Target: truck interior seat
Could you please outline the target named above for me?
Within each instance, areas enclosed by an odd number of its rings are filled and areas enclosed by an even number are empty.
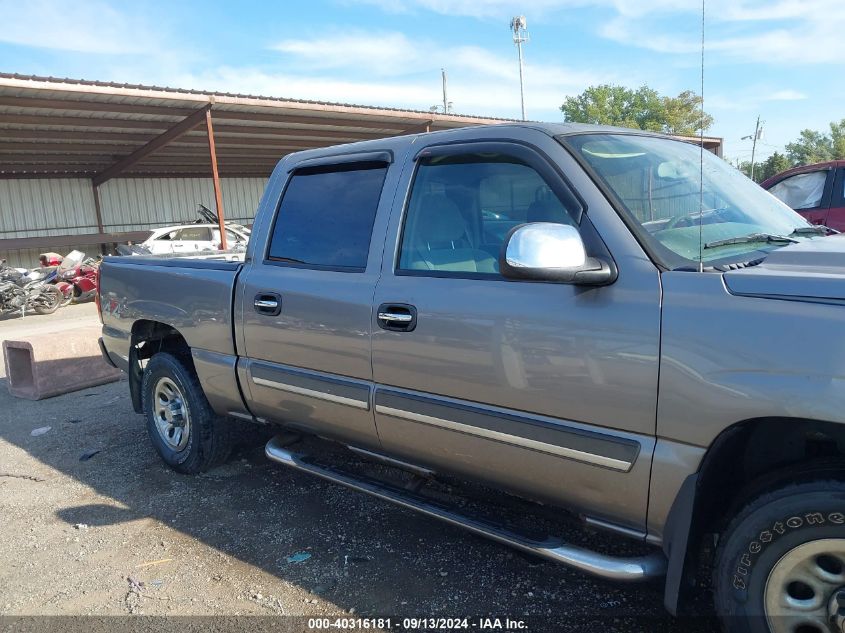
[[[423,195],[419,203],[415,225],[410,236],[412,257],[408,267],[414,269],[469,272],[497,272],[497,260],[486,252],[473,248],[470,242],[466,223],[457,205],[442,194],[432,193]]]

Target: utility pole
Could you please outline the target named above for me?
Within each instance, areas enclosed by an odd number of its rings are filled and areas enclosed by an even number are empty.
[[[756,121],[755,131],[753,135],[745,136],[741,140],[753,139],[751,161],[750,176],[751,180],[754,180],[756,146],[757,142],[762,136],[761,120],[759,114]]]
[[[525,16],[517,16],[512,18],[510,26],[513,32],[513,40],[518,49],[520,86],[521,107],[522,121],[526,120],[524,93],[524,65],[522,45],[529,41],[529,35],[527,29],[527,22]]]
[[[448,106],[447,91],[447,76],[445,68],[441,68],[442,78],[443,105],[443,110],[444,114],[448,114],[449,110]]]

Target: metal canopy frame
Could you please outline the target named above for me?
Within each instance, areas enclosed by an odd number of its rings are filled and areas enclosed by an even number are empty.
[[[222,239],[225,243],[224,218],[220,179],[226,177],[268,177],[278,160],[291,152],[350,142],[505,121],[490,118],[234,94],[0,73],[0,179],[82,178],[91,180],[98,234],[0,239],[0,250],[91,243],[101,244],[138,239],[137,233],[105,233],[98,188],[113,178],[212,178]]]

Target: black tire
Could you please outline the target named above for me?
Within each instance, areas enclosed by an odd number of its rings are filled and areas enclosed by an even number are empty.
[[[200,473],[223,463],[231,452],[232,444],[232,430],[231,421],[214,413],[188,360],[184,361],[168,353],[158,353],[150,359],[143,373],[142,388],[142,405],[151,442],[164,462],[177,471],[184,474]],[[185,415],[188,431],[184,446],[172,446],[173,438],[166,439],[157,421],[156,390],[160,385],[167,385],[167,381],[172,381],[186,407]]]
[[[785,556],[799,546],[823,539],[845,539],[845,483],[841,480],[825,480],[794,484],[763,494],[751,502],[735,516],[721,537],[715,560],[713,579],[715,608],[727,633],[768,633],[773,629],[769,626],[765,606],[766,588],[771,572]],[[825,632],[832,630],[823,626],[801,630]],[[845,560],[842,560],[843,570],[845,575]],[[779,590],[777,585],[772,585],[772,590]]]
[[[62,304],[63,296],[60,290],[56,286],[51,285],[43,287],[38,299],[38,303],[32,308],[37,314],[46,315],[54,313]]]

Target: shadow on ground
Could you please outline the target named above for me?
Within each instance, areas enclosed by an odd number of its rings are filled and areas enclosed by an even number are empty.
[[[0,381],[0,509],[10,523],[0,555],[0,614],[68,613],[325,614],[416,616],[483,616],[527,618],[533,631],[710,631],[715,627],[707,616],[708,595],[693,605],[694,618],[672,619],[662,609],[662,589],[658,584],[625,586],[594,579],[554,564],[536,560],[446,525],[267,462],[260,446],[240,451],[227,464],[198,477],[179,476],[162,464],[148,442],[142,417],[132,412],[125,381],[35,403],[12,399]],[[132,580],[145,583],[147,595],[155,588],[159,602],[134,600]],[[589,539],[615,547],[614,538],[596,534]],[[34,437],[31,430],[48,426],[50,430]],[[114,588],[95,589],[113,582]]]

